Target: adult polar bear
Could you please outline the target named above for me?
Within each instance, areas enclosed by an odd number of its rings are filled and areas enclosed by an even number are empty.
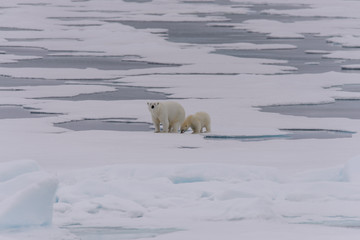
[[[147,103],[149,111],[150,111],[155,128],[155,133],[160,132],[160,122],[163,127],[163,132],[170,132],[177,133],[181,124],[182,124],[185,119],[185,111],[183,107],[179,103],[172,101],[165,101],[163,102],[149,102]]]

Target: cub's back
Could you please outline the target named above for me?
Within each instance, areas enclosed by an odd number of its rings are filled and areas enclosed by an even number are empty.
[[[208,113],[204,112],[198,112],[194,114],[195,117],[203,123],[205,122],[210,123],[211,119],[210,121],[210,117]]]

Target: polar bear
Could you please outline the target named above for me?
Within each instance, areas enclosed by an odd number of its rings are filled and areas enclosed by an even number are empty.
[[[182,122],[181,129],[181,133],[183,133],[187,131],[190,127],[193,131],[193,134],[197,133],[201,133],[203,128],[205,127],[206,128],[206,132],[210,132],[211,130],[211,122],[209,114],[205,112],[198,112],[193,115],[189,115],[183,123]]]
[[[147,103],[149,111],[150,111],[155,128],[156,133],[160,132],[160,123],[161,123],[163,127],[163,131],[161,132],[170,132],[177,133],[182,122],[184,121],[185,117],[185,111],[183,107],[178,103],[173,101],[166,101],[162,102],[149,102]]]

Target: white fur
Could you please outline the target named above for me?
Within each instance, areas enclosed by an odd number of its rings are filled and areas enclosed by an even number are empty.
[[[155,128],[155,132],[160,132],[160,123],[162,124],[163,128],[162,132],[174,132],[174,133],[178,132],[180,126],[183,121],[184,121],[185,117],[185,111],[183,107],[178,103],[173,101],[165,101],[163,102],[149,102],[147,103],[149,111],[150,111]]]
[[[186,119],[181,126],[181,133],[183,133],[189,129],[190,127],[193,131],[193,134],[198,133],[202,133],[203,128],[205,128],[207,133],[211,131],[211,122],[209,114],[205,112],[198,112],[193,115],[189,115]]]

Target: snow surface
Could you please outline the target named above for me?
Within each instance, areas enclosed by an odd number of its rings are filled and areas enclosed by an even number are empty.
[[[47,117],[36,118],[0,119],[0,240],[67,239],[82,239],[85,233],[95,229],[100,236],[110,229],[120,235],[127,229],[152,232],[149,236],[135,233],[128,238],[177,239],[327,239],[358,239],[360,222],[359,201],[360,152],[358,147],[360,127],[359,119],[337,118],[312,118],[260,112],[259,106],[275,105],[331,103],[339,99],[360,100],[360,92],[347,92],[335,87],[345,84],[359,84],[359,73],[331,72],[316,74],[291,74],[295,69],[282,60],[244,58],[214,54],[215,49],[256,50],[294,49],[296,44],[251,44],[242,42],[217,44],[190,44],[171,42],[166,39],[166,31],[162,29],[136,29],[120,21],[206,22],[210,26],[221,26],[266,34],[267,38],[304,39],[308,33],[326,37],[329,44],[338,44],[347,48],[342,51],[326,51],[310,48],[305,53],[322,54],[327,58],[360,59],[359,51],[346,51],[360,45],[358,23],[360,2],[335,0],[254,0],[248,1],[234,0],[228,4],[218,5],[211,1],[192,2],[172,0],[155,0],[142,3],[116,0],[100,1],[1,0],[0,47],[32,49],[28,54],[9,54],[3,49],[0,53],[0,76],[28,79],[70,80],[53,86],[25,86],[0,88],[0,105],[18,105],[36,112],[58,113]],[[351,138],[284,140],[245,142],[234,140],[206,140],[203,135],[179,134],[155,134],[151,131],[144,132],[116,131],[72,131],[53,126],[55,123],[87,119],[122,118],[137,122],[152,122],[144,100],[95,101],[68,101],[43,98],[71,96],[116,90],[115,86],[138,86],[169,94],[183,105],[188,115],[201,110],[208,112],[212,119],[212,135],[239,136],[258,136],[284,134],[280,129],[329,129],[355,132]],[[28,67],[14,68],[5,64],[39,58],[35,49],[57,56],[122,56],[131,61],[168,64],[164,67],[124,70]],[[302,19],[297,21],[279,21],[268,19],[253,19],[238,23],[227,22],[226,14],[251,14],[251,5],[266,2],[275,8],[262,11],[264,16],[281,14]],[[277,8],[278,4],[294,4],[297,9]]]

